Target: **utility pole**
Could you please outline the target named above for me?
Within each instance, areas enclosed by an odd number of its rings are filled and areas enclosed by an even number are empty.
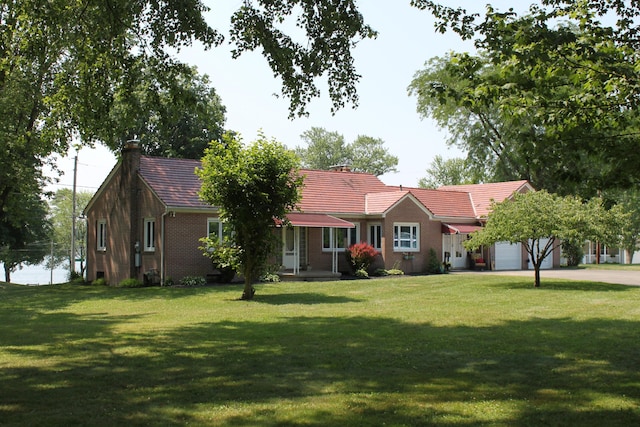
[[[74,173],[73,180],[72,203],[72,213],[71,246],[70,269],[71,278],[73,279],[73,276],[75,272],[76,246],[75,242],[76,236],[76,193],[77,171],[78,158],[77,155],[74,158]]]

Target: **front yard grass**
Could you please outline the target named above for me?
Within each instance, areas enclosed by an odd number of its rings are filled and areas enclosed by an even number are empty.
[[[578,268],[594,269],[605,270],[612,270],[633,271],[640,271],[640,264],[628,264],[606,263],[602,263],[600,264],[581,264]]]
[[[539,290],[531,287],[531,278],[464,274],[313,283],[292,282],[258,285],[255,301],[237,301],[242,290],[238,286],[130,289],[66,285],[34,287],[0,284],[0,424],[17,426],[86,425],[338,426],[421,425],[464,426],[627,426],[640,424],[640,288],[585,282],[546,279]]]

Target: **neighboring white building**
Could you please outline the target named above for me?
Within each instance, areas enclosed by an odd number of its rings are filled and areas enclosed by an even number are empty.
[[[640,251],[636,251],[631,257],[631,261],[627,259],[626,251],[621,248],[610,248],[605,245],[600,245],[600,263],[610,263],[629,264],[640,263]],[[587,241],[583,247],[584,253],[582,264],[592,264],[596,263],[597,257],[597,250],[598,246],[595,242]]]

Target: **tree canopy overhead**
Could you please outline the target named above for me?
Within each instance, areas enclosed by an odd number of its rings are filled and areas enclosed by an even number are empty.
[[[451,29],[467,39],[474,39],[479,55],[454,54],[429,65],[424,73],[417,75],[412,87],[420,95],[432,99],[430,108],[441,121],[446,113],[461,125],[464,113],[473,118],[467,130],[459,126],[466,143],[473,147],[468,154],[477,160],[493,160],[498,168],[518,175],[510,178],[528,178],[538,187],[566,193],[578,193],[588,197],[605,188],[628,187],[640,182],[640,170],[634,166],[640,159],[638,140],[639,61],[636,18],[640,13],[640,6],[623,2],[545,0],[539,5],[532,5],[526,14],[519,16],[511,10],[502,13],[489,6],[484,16],[441,6],[432,1],[413,0],[413,5],[428,9],[438,18],[437,28],[441,31]]]
[[[123,136],[128,139],[139,139],[142,153],[155,156],[200,159],[211,140],[220,140],[223,135],[226,109],[206,75],[200,75],[195,67],[182,67],[172,74],[171,81],[165,82],[166,76],[158,75],[158,70],[150,69],[140,69],[141,76],[137,86],[128,88],[126,96],[117,96],[111,113],[112,131],[110,135],[105,135],[107,145],[116,150],[120,147]]]
[[[45,183],[42,168],[54,153],[65,155],[71,143],[85,144],[104,143],[115,151],[141,128],[135,113],[149,113],[148,108],[157,96],[181,90],[181,83],[194,77],[191,69],[174,58],[175,51],[198,41],[206,50],[224,42],[224,34],[207,24],[205,15],[210,9],[200,0],[147,1],[143,0],[50,0],[46,1],[10,0],[0,2],[0,144],[0,165],[0,221],[10,214],[8,196],[19,191],[20,180],[37,181],[36,191],[41,191]],[[231,17],[230,41],[235,48],[234,57],[256,48],[263,52],[275,76],[283,81],[283,95],[290,99],[290,116],[306,114],[305,105],[320,93],[315,80],[326,76],[334,110],[350,103],[357,104],[356,84],[360,77],[354,69],[351,51],[360,39],[375,37],[375,32],[364,21],[353,0],[288,0],[275,2],[268,0],[245,0]],[[295,21],[304,41],[295,41],[282,23],[289,17]],[[172,116],[172,110],[161,111],[166,104],[162,98],[153,112]],[[190,117],[177,118],[178,126],[184,126]],[[195,140],[215,136],[211,135],[192,135]],[[162,127],[167,123],[163,120],[150,123]],[[180,150],[175,147],[169,147],[169,154]],[[189,97],[179,96],[181,102]]]

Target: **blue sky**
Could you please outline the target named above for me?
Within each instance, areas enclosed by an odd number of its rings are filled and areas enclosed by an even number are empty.
[[[207,51],[196,45],[177,53],[180,59],[197,67],[201,73],[207,74],[227,109],[226,128],[239,132],[245,141],[254,141],[260,129],[268,137],[276,139],[291,148],[302,144],[300,134],[314,126],[338,132],[350,143],[359,135],[381,138],[391,153],[399,158],[398,173],[382,175],[381,180],[390,185],[415,186],[436,154],[448,158],[462,156],[461,152],[446,145],[446,133],[436,128],[430,119],[421,119],[416,112],[416,99],[407,95],[407,87],[416,71],[422,68],[427,60],[450,51],[473,51],[473,44],[461,41],[454,33],[440,34],[435,32],[431,13],[410,7],[409,0],[368,0],[359,2],[359,7],[369,25],[379,32],[378,39],[361,41],[354,51],[355,65],[362,78],[357,87],[360,98],[359,107],[353,110],[349,105],[332,116],[325,84],[318,83],[323,95],[308,106],[309,118],[288,119],[288,100],[274,95],[280,93],[280,82],[276,80],[259,51],[246,53],[237,60],[231,59],[230,48],[226,45]],[[115,156],[102,146],[95,149],[84,149],[79,152],[78,185],[81,190],[95,191],[115,164]],[[229,15],[243,3],[239,0],[206,2],[212,9],[207,15],[210,25],[227,32]],[[58,161],[58,165],[65,173],[60,180],[60,185],[69,186],[73,183],[73,157],[76,153],[72,151],[68,157]],[[441,1],[450,6],[462,6],[483,13],[486,2],[464,1]],[[513,2],[501,1],[490,2],[500,11],[513,6]],[[521,2],[521,10],[531,2]]]

